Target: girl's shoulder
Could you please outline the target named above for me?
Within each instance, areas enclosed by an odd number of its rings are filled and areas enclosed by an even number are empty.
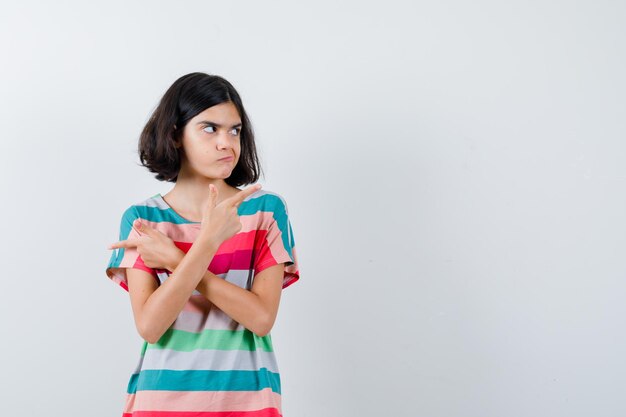
[[[287,211],[287,204],[285,198],[278,192],[262,188],[249,196],[244,201],[254,208],[265,211]]]
[[[151,195],[140,200],[137,200],[133,203],[127,206],[126,210],[130,211],[139,207],[154,206],[158,205],[161,195],[160,193],[155,193]]]
[[[167,205],[162,199],[160,193],[156,193],[139,200],[137,200],[126,207],[123,212],[122,217],[128,220],[133,220],[137,218],[142,218],[148,220],[155,216],[155,214],[167,209]],[[160,217],[157,214],[156,217]]]

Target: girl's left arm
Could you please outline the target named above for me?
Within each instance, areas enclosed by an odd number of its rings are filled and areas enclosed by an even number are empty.
[[[263,337],[269,333],[275,322],[278,310],[282,289],[284,269],[284,264],[280,263],[267,268],[255,275],[251,291],[227,281],[207,270],[196,289],[203,295],[231,318],[253,332],[258,336]],[[179,249],[178,260],[175,265],[171,265],[168,269],[175,268],[185,255],[183,251]]]

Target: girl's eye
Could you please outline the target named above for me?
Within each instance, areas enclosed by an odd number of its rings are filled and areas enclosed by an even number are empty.
[[[240,134],[241,128],[234,128],[230,131],[233,132],[235,133],[232,135],[236,136]],[[210,131],[205,130],[209,128],[211,129],[215,129],[215,127],[209,125],[202,129],[208,133],[215,133],[215,131],[216,130]]]

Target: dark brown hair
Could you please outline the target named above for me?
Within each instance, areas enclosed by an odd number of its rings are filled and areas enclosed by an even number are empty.
[[[141,133],[138,148],[141,165],[156,174],[156,179],[160,181],[176,182],[181,165],[181,156],[182,148],[175,147],[182,142],[182,133],[188,121],[208,108],[224,102],[232,102],[237,109],[242,122],[240,135],[241,151],[238,162],[231,174],[224,182],[234,187],[255,183],[259,177],[261,169],[255,146],[254,132],[239,95],[231,83],[222,77],[199,72],[195,72],[183,76],[176,80],[165,93]]]

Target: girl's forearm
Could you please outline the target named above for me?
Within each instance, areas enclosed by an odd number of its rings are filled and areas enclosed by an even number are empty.
[[[173,323],[184,307],[194,289],[203,278],[204,274],[217,251],[217,247],[210,239],[198,239],[189,250],[187,254],[173,270],[168,279],[162,284],[149,296],[142,309],[142,333],[148,342],[156,343]]]
[[[262,337],[266,335],[269,331],[267,324],[269,323],[268,315],[258,295],[237,285],[227,281],[209,271],[207,271],[200,283],[198,290],[200,292],[221,310],[230,317],[257,335]]]
[[[209,271],[207,264],[207,269],[195,289],[203,295],[212,303],[230,317],[259,336],[264,336],[267,332],[267,313],[258,295],[225,280]],[[185,258],[186,254],[181,250],[178,256],[177,263],[171,267],[175,268]]]

